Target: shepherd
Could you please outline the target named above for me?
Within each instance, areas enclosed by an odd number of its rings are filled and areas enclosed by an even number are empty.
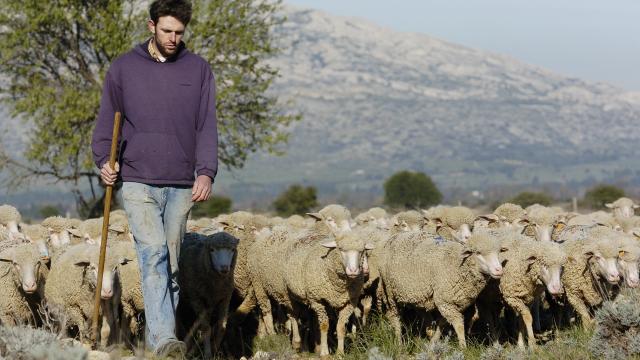
[[[121,178],[123,203],[134,239],[141,272],[146,322],[146,345],[159,357],[178,357],[186,355],[185,344],[176,338],[176,310],[179,298],[178,273],[178,259],[181,242],[185,233],[187,219],[194,202],[206,201],[210,196],[212,184],[217,172],[217,150],[218,144],[215,93],[215,79],[209,64],[205,59],[187,50],[182,39],[192,14],[191,3],[186,0],[156,0],[150,5],[148,27],[152,35],[149,39],[113,61],[105,77],[99,113],[92,140],[93,157],[105,185],[112,185]],[[112,168],[108,163],[114,125],[113,120],[115,112],[121,112],[123,121],[118,159]]]

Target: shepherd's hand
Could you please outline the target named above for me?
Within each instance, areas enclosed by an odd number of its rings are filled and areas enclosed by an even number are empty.
[[[102,167],[101,169],[100,176],[103,182],[107,185],[113,185],[117,179],[117,175],[119,171],[119,166],[118,162],[115,162],[115,170],[110,167],[109,162],[106,162]]]
[[[192,191],[192,201],[197,202],[208,200],[211,194],[211,189],[212,181],[210,177],[206,175],[199,175],[196,179]]]

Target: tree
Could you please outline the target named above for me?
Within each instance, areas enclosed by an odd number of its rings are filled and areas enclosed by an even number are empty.
[[[11,172],[10,185],[15,185],[27,177],[32,179],[41,178],[56,182],[71,183],[79,207],[100,211],[102,202],[96,188],[99,177],[91,158],[90,140],[98,110],[102,84],[108,66],[117,57],[148,36],[145,27],[147,8],[137,0],[68,0],[64,1],[42,0],[4,0],[0,17],[0,74],[7,79],[2,86],[2,99],[11,111],[11,115],[22,119],[33,128],[23,161],[0,147],[0,169]],[[185,39],[188,48],[208,60],[216,76],[219,141],[219,159],[226,168],[241,168],[250,154],[259,150],[280,153],[279,146],[287,141],[286,127],[301,116],[286,113],[276,97],[269,90],[279,72],[264,61],[280,51],[274,44],[273,29],[285,21],[279,14],[281,1],[257,0],[193,0],[194,14]],[[85,199],[81,192],[83,182],[91,188],[91,199]]]
[[[60,216],[61,214],[60,209],[56,206],[50,205],[46,205],[39,209],[40,214],[43,218],[47,218],[53,216]]]
[[[583,204],[593,209],[600,210],[598,209],[606,210],[605,204],[613,202],[621,197],[625,196],[624,190],[616,186],[611,185],[601,184],[593,187],[586,192],[583,200]]]
[[[545,206],[549,206],[554,201],[548,194],[541,192],[525,192],[520,193],[508,201],[508,202],[519,205],[524,208],[534,204],[539,204]]]
[[[205,217],[215,217],[221,214],[231,213],[232,204],[232,200],[230,198],[222,196],[212,196],[209,200],[202,202],[196,203],[193,207],[191,213],[192,217],[196,218]]]
[[[396,173],[386,180],[384,184],[384,203],[390,206],[396,206],[408,208],[419,208],[439,204],[442,200],[442,195],[432,180],[429,176],[421,172],[402,171]]]
[[[308,212],[314,207],[318,206],[316,191],[316,188],[311,186],[305,187],[295,184],[297,185],[292,185],[275,200],[272,205],[279,216],[290,216],[296,214],[302,215]]]

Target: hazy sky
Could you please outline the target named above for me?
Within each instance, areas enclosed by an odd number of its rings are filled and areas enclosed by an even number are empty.
[[[426,33],[448,41],[471,47],[509,55],[525,62],[541,66],[560,73],[589,80],[606,82],[629,90],[640,91],[640,1],[636,0],[381,0],[284,0],[290,4],[324,10],[332,14],[364,18],[396,30]]]

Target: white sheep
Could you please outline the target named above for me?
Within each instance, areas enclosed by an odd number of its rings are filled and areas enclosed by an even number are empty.
[[[443,317],[438,322],[433,341],[438,339],[445,321],[453,325],[461,347],[466,347],[463,312],[468,307],[474,303],[478,295],[486,285],[489,277],[500,278],[503,272],[499,257],[501,249],[500,241],[486,232],[478,232],[471,235],[465,244],[449,241],[438,244],[421,239],[418,233],[408,233],[398,235],[387,243],[388,252],[381,270],[381,276],[388,316],[395,330],[397,341],[401,341],[400,308],[410,306],[429,311],[438,310]]]
[[[186,338],[189,344],[192,340],[194,331],[199,329],[203,332],[204,350],[205,358],[209,359],[219,350],[221,341],[225,332],[229,305],[234,288],[233,280],[237,254],[238,239],[225,232],[219,232],[209,236],[187,233],[184,238],[196,237],[195,243],[186,247],[181,251],[179,280],[181,291],[181,305],[190,307],[197,319],[190,329]],[[212,318],[214,325],[212,329]]]
[[[77,327],[81,341],[85,340],[89,334],[94,305],[95,289],[97,282],[99,247],[95,245],[83,244],[77,244],[69,247],[64,253],[54,260],[45,287],[45,296],[49,306],[61,315],[61,330],[66,331],[73,326]],[[119,299],[112,299],[115,295],[119,295],[119,284],[116,280],[119,267],[130,262],[130,259],[120,257],[115,254],[107,253],[102,281],[101,297],[103,301],[101,308],[103,312],[102,345],[107,341],[110,334],[110,329],[115,326],[114,314],[111,313],[113,302],[119,302]],[[104,317],[109,317],[107,322]]]
[[[40,224],[50,230],[50,243],[53,248],[59,248],[66,245],[70,244],[71,240],[70,236],[69,229],[73,229],[78,227],[82,222],[81,220],[77,219],[64,218],[59,216],[54,216],[44,219]]]
[[[346,231],[350,230],[351,215],[348,209],[335,204],[327,206],[318,212],[307,214],[316,221],[311,227],[302,230],[284,225],[276,226],[269,230],[258,234],[258,238],[250,248],[248,254],[249,261],[248,266],[251,281],[265,326],[265,332],[270,335],[275,333],[271,303],[271,299],[285,308],[291,321],[293,338],[292,347],[297,350],[301,347],[301,340],[296,321],[292,317],[295,305],[292,300],[285,284],[285,260],[289,259],[298,246],[302,244],[317,244],[333,236],[333,233]]]
[[[0,298],[0,324],[7,325],[30,324],[34,325],[39,322],[37,307],[43,298],[44,292],[44,285],[49,272],[44,258],[39,247],[31,243],[22,243],[0,253]]]
[[[436,217],[430,219],[435,222],[437,234],[448,240],[466,241],[471,234],[476,217],[471,209],[461,206],[456,206],[454,207],[445,207],[436,213]]]
[[[525,234],[539,241],[552,241],[552,232],[555,228],[556,224],[560,221],[560,217],[563,213],[562,209],[551,207],[547,207],[537,204],[535,204],[526,208],[526,225],[524,231]]]
[[[19,236],[20,231],[18,225],[21,221],[21,215],[19,211],[14,207],[10,205],[0,205],[0,224],[6,227],[9,231],[11,233],[15,236]]]
[[[529,347],[535,346],[535,339],[533,331],[533,319],[530,309],[543,294],[545,287],[552,296],[559,296],[563,291],[561,279],[562,270],[567,258],[560,245],[550,242],[535,241],[523,236],[514,236],[507,242],[503,242],[503,246],[507,248],[506,256],[507,260],[503,270],[504,274],[500,280],[499,289],[505,303],[520,315],[521,324],[518,333],[518,346],[524,347],[523,335],[526,331]]]
[[[512,227],[519,229],[525,225],[521,222],[526,218],[526,212],[520,205],[509,203],[504,203],[496,208],[493,213],[485,215],[477,216],[474,226],[493,228],[506,227]]]
[[[597,227],[592,229],[590,236],[587,240],[575,239],[564,241],[562,245],[564,250],[570,257],[564,269],[562,276],[562,282],[566,291],[567,300],[580,316],[584,329],[589,328],[592,324],[592,318],[589,311],[589,307],[599,306],[608,296],[605,282],[616,285],[620,279],[620,273],[618,269],[619,244],[615,240],[617,231],[607,229],[612,232],[606,237],[606,230]],[[597,237],[593,235],[593,231],[598,231]]]
[[[329,357],[328,339],[329,325],[329,313],[335,311],[338,315],[336,326],[337,340],[337,354],[344,354],[344,340],[346,332],[345,327],[348,320],[357,305],[363,289],[364,279],[362,268],[366,250],[372,250],[373,246],[365,242],[364,235],[357,230],[338,233],[333,241],[329,238],[325,239],[323,243],[311,242],[296,245],[286,261],[284,280],[287,290],[294,301],[307,306],[314,311],[319,329],[320,339],[320,357]]]
[[[362,213],[355,217],[355,221],[357,225],[372,224],[377,227],[381,229],[387,229],[389,225],[388,223],[386,210],[379,207],[374,207]]]
[[[634,215],[635,209],[639,209],[640,205],[636,204],[633,200],[625,197],[621,197],[612,203],[605,204],[606,207],[613,210],[614,217],[630,217]]]

